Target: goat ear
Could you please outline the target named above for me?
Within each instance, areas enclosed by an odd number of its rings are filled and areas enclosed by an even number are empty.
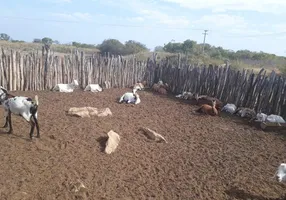
[[[6,89],[1,86],[0,87],[0,88],[3,92],[7,94],[8,93]]]

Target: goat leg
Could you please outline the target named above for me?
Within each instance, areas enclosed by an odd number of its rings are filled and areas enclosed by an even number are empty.
[[[5,119],[5,123],[3,127],[1,128],[7,128],[8,126],[8,116],[6,116]]]
[[[8,134],[12,134],[13,132],[12,123],[11,120],[12,122],[11,117],[11,112],[12,111],[8,110],[8,119],[9,127]]]
[[[31,117],[29,124],[30,122],[31,127],[30,132],[30,139],[32,139],[35,126],[35,123],[32,119]]]
[[[37,138],[40,138],[39,126],[37,118],[33,115],[32,117],[33,117],[36,127],[37,131]]]

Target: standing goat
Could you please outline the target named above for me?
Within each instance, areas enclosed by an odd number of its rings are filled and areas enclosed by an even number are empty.
[[[5,123],[3,127],[1,128],[7,128],[9,123],[9,128],[8,132],[9,134],[13,133],[13,130],[11,121],[11,115],[12,113],[16,115],[22,116],[31,126],[30,133],[30,138],[32,139],[34,131],[35,126],[36,126],[37,132],[37,137],[40,138],[39,127],[37,117],[38,107],[39,103],[37,94],[36,96],[35,94],[35,101],[28,97],[20,96],[16,96],[9,94],[8,93],[6,89],[2,87],[0,87],[0,101],[4,108],[5,112]]]

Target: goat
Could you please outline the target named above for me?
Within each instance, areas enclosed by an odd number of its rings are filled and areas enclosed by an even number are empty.
[[[260,111],[261,112],[256,113],[258,114],[251,120],[257,119],[254,121],[259,122],[271,122],[282,123],[286,123],[285,121],[281,116],[272,114],[270,115],[265,114]]]
[[[187,100],[188,99],[192,99],[193,97],[193,93],[184,91],[182,94],[176,95],[177,98],[182,98]]]
[[[85,87],[84,91],[99,92],[103,91],[102,90],[102,86],[101,88],[99,84],[89,84]]]
[[[73,82],[69,84],[56,84],[56,86],[52,89],[53,91],[66,92],[73,92],[74,89],[79,86],[78,82],[77,80],[73,80]]]
[[[158,93],[166,95],[164,94],[167,94],[167,90],[165,88],[161,87],[158,89]]]
[[[141,83],[136,83],[133,87],[133,89],[140,90],[144,90],[144,85]]]
[[[37,95],[35,95],[35,97],[34,102],[31,98],[22,96],[16,96],[9,94],[5,88],[1,87],[0,88],[0,101],[4,108],[5,112],[4,117],[5,115],[5,123],[3,127],[1,128],[6,128],[9,123],[9,128],[8,132],[9,134],[13,133],[13,130],[11,121],[11,115],[12,113],[16,115],[22,116],[31,126],[30,133],[30,138],[32,139],[34,131],[35,126],[36,126],[37,132],[37,138],[40,138],[40,135],[38,121],[37,117],[39,101]]]
[[[131,92],[127,92],[121,96],[120,100],[119,98],[119,103],[125,102],[129,104],[130,103],[139,104],[141,101],[136,89],[133,89],[133,90],[132,94]]]
[[[231,113],[232,114],[236,111],[237,107],[233,104],[231,104],[227,103],[221,110],[221,111],[225,111]]]
[[[155,83],[154,85],[153,83],[152,89],[157,92],[160,88],[160,85]]]
[[[168,88],[169,90],[169,86],[166,82],[165,85],[162,80],[159,80],[158,83],[153,84],[152,88],[153,90],[162,94],[167,94]],[[159,89],[162,88],[164,89]]]
[[[250,121],[252,121],[252,119],[256,117],[256,111],[255,113],[254,109],[247,108],[241,107],[240,107],[232,114],[237,114],[239,116],[243,118],[250,118]]]
[[[281,163],[278,167],[278,168],[274,176],[275,177],[277,177],[278,181],[281,182],[286,182],[286,163]]]
[[[218,115],[218,112],[216,108],[216,101],[214,100],[212,100],[212,106],[211,106],[207,104],[205,104],[201,105],[199,109],[195,110],[196,112],[201,113],[207,114],[213,116]]]
[[[218,112],[220,112],[221,109],[223,104],[222,103],[220,100],[214,97],[210,97],[206,95],[200,95],[200,96],[197,94],[195,94],[195,98],[197,102],[198,105],[207,104],[211,106],[212,106],[213,103],[211,102],[216,101],[216,105],[215,105]]]

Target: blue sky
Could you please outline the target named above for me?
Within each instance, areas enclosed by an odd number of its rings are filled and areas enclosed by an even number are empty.
[[[2,0],[0,18],[1,32],[7,33],[14,39],[31,41],[36,38],[50,37],[63,43],[68,43],[74,41],[93,44],[99,44],[105,39],[113,38],[124,42],[128,40],[135,40],[143,43],[152,50],[155,46],[162,45],[172,40],[178,42],[182,42],[187,39],[195,40],[200,43],[203,41],[203,30],[209,30],[206,40],[209,44],[233,50],[246,49],[254,51],[262,51],[284,56],[286,55],[286,1],[278,0],[180,0],[61,0],[20,0],[6,1]]]

